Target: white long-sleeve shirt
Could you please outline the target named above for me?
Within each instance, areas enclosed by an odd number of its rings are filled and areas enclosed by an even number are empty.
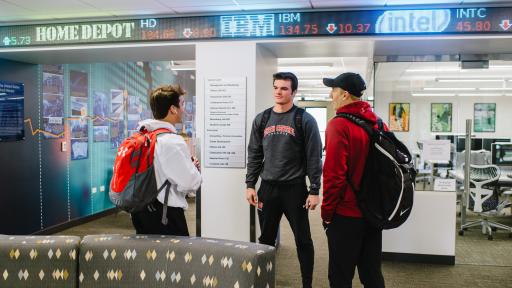
[[[187,209],[188,205],[185,197],[188,193],[196,191],[199,187],[201,183],[201,176],[191,160],[191,156],[183,137],[176,134],[164,133],[158,136],[154,154],[154,164],[157,186],[160,188],[167,179],[171,184],[168,201],[168,206]],[[149,132],[160,128],[166,128],[176,133],[176,128],[171,124],[167,122],[153,119],[150,119],[139,122],[139,127],[144,126]],[[157,198],[161,203],[165,203],[165,189],[158,194]]]

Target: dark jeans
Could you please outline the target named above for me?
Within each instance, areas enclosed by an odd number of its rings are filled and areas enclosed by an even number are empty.
[[[275,246],[276,237],[278,232],[279,225],[283,214],[285,215],[289,223],[294,234],[297,252],[299,260],[302,278],[303,287],[311,287],[314,262],[314,249],[311,237],[308,215],[308,210],[303,207],[308,196],[308,192],[305,182],[301,181],[297,183],[271,183],[262,181],[258,194],[259,205],[262,204],[260,216],[263,216],[261,231],[259,242],[263,244]]]
[[[137,234],[149,234],[166,235],[185,236],[189,236],[189,233],[183,208],[169,207],[167,209],[168,224],[163,226],[162,222],[163,204],[156,200],[153,203],[148,205],[145,210],[139,212],[131,213],[132,222]]]
[[[339,215],[335,215],[333,222],[326,226],[326,232],[328,240],[329,258],[329,270],[328,274],[330,286],[338,288],[352,287],[352,281],[357,265],[360,280],[365,288],[381,288],[385,287],[384,280],[381,269],[382,243],[382,231],[372,226],[363,218],[346,217]]]

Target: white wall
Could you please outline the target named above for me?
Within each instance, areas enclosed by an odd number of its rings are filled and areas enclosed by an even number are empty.
[[[409,132],[395,132],[395,134],[400,140],[404,141],[410,150],[417,150],[416,140],[434,139],[436,134],[453,134],[457,133],[464,134],[466,119],[473,119],[474,107],[474,103],[496,103],[496,133],[473,133],[476,137],[489,138],[496,138],[501,137],[508,138],[512,138],[512,130],[510,126],[512,122],[512,97],[507,96],[495,97],[483,96],[485,97],[414,97],[409,95],[411,93],[383,91],[377,85],[375,92],[375,111],[387,124],[389,121],[389,103],[396,102],[410,103],[410,113]],[[448,133],[436,133],[430,132],[431,103],[452,103],[453,114],[452,127],[452,132]]]
[[[228,41],[212,42],[198,43],[196,47],[196,66],[197,112],[197,134],[201,142],[201,152],[204,159],[204,137],[205,79],[213,77],[220,78],[247,77],[247,100],[246,143],[248,143],[253,119],[258,112],[272,105],[272,74],[277,68],[277,61],[271,53],[257,46],[256,42]],[[246,168],[210,168],[202,167],[202,173],[203,177],[201,211],[201,224],[202,236],[235,240],[248,241],[250,236],[249,219],[249,206],[245,198],[245,182]]]

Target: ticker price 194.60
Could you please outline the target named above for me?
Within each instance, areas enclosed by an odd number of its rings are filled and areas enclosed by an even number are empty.
[[[5,46],[16,46],[27,45],[31,44],[31,38],[30,36],[26,36],[14,37],[5,36],[2,40],[2,44]]]

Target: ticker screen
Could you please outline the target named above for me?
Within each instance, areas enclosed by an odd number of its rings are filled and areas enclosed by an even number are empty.
[[[458,8],[436,9],[343,11],[273,13],[163,18],[155,18],[131,20],[74,23],[8,26],[0,27],[0,48],[13,47],[97,43],[134,42],[140,41],[216,39],[242,39],[324,36],[365,35],[410,35],[512,33],[512,8],[496,7],[494,8]]]

